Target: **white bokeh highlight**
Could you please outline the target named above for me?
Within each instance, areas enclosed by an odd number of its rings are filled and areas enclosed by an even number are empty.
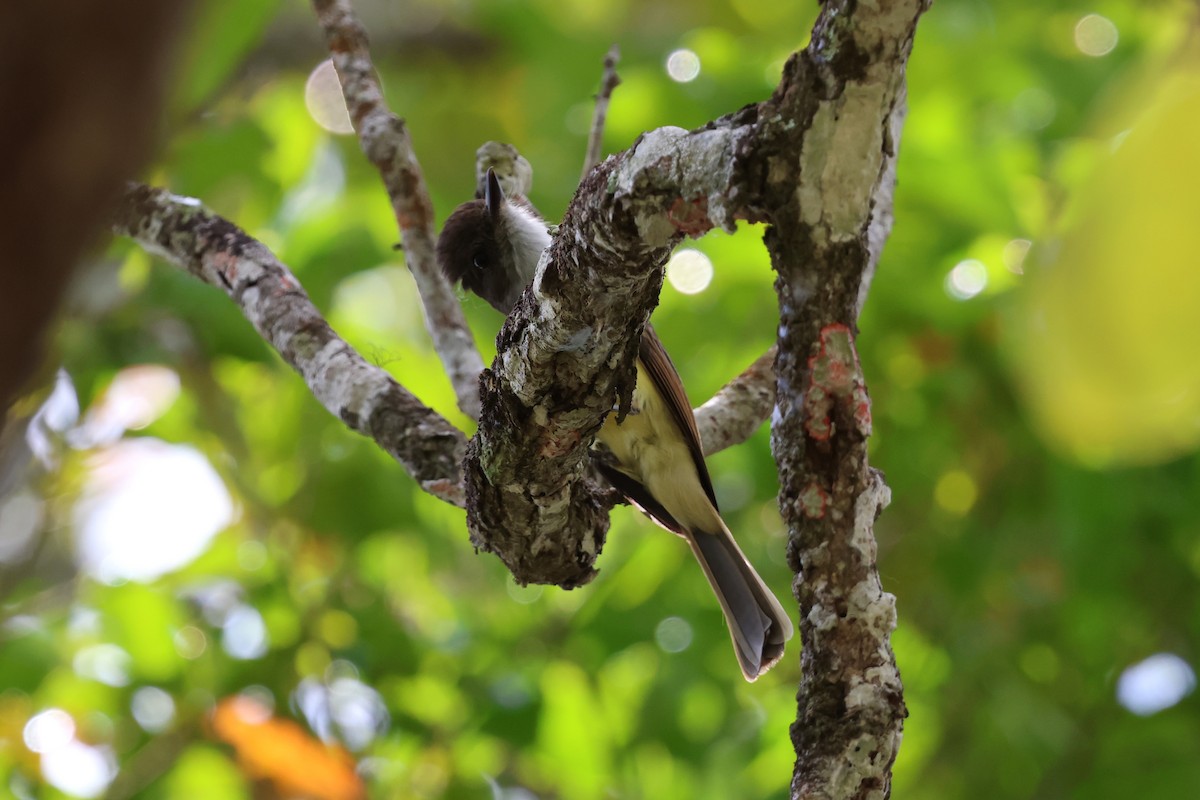
[[[77,555],[81,568],[100,580],[112,583],[124,580],[149,581],[186,565],[206,550],[214,536],[234,520],[234,503],[220,478],[203,455],[191,447],[171,444],[152,438],[126,439],[93,455],[80,500],[73,514],[77,540]]]
[[[79,448],[91,448],[115,443],[128,431],[144,428],[162,416],[174,403],[180,394],[181,382],[177,373],[166,367],[154,364],[142,364],[124,368],[116,374],[108,386],[88,409],[81,424],[70,432],[68,439],[72,446]]]
[[[684,83],[693,81],[698,77],[701,67],[699,56],[693,51],[686,49],[677,49],[668,55],[665,65],[666,72],[671,79],[677,82]]]
[[[684,619],[673,615],[662,620],[655,629],[655,640],[660,649],[668,653],[677,653],[686,650],[691,644],[693,637],[692,626]]]
[[[1115,24],[1106,17],[1096,14],[1088,14],[1081,18],[1077,23],[1074,29],[1074,42],[1081,53],[1093,57],[1101,57],[1109,54],[1114,50],[1119,40],[1119,32]]]
[[[670,258],[666,266],[666,279],[671,286],[683,294],[697,294],[708,288],[714,275],[714,269],[711,259],[699,250],[686,248],[676,251]]]
[[[109,786],[116,774],[115,757],[109,748],[92,746],[73,739],[60,747],[41,755],[41,770],[46,781],[64,793],[80,798],[92,798],[101,796]]]
[[[65,745],[73,739],[75,732],[75,724],[73,719],[66,711],[56,708],[51,708],[35,714],[26,723],[23,729],[23,741],[29,750],[36,753],[45,753]]]
[[[1130,666],[1123,671],[1117,683],[1116,694],[1118,702],[1131,712],[1140,716],[1148,716],[1174,706],[1196,688],[1196,676],[1191,666],[1177,655],[1170,653],[1158,653]]]
[[[76,674],[115,687],[122,687],[129,684],[132,665],[132,658],[124,649],[112,643],[101,643],[81,648],[72,659],[72,666]]]
[[[131,712],[134,718],[141,727],[149,733],[155,734],[165,731],[174,720],[176,711],[174,701],[171,695],[163,689],[152,686],[143,686],[135,691],[131,699]]]
[[[354,131],[337,74],[331,60],[327,59],[317,65],[309,75],[305,88],[305,101],[307,110],[315,122],[327,131],[337,134],[350,134]]]
[[[967,259],[960,262],[953,267],[947,276],[945,284],[945,289],[950,296],[958,300],[967,300],[976,296],[986,289],[988,282],[988,275],[986,266],[980,261],[976,259]]]
[[[109,748],[92,746],[76,740],[76,728],[73,718],[62,709],[52,708],[38,713],[29,719],[23,729],[23,741],[29,750],[40,755],[40,766],[45,781],[65,794],[81,798],[99,797],[103,793],[116,775],[115,757]]]
[[[252,660],[262,657],[267,652],[269,641],[266,625],[259,611],[252,606],[242,604],[232,610],[226,618],[222,628],[222,646],[229,655],[239,660]]]

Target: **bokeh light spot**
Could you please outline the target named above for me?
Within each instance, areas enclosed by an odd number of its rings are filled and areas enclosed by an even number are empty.
[[[1021,654],[1019,658],[1019,664],[1023,672],[1031,679],[1039,683],[1048,684],[1055,680],[1060,672],[1060,660],[1056,651],[1048,645],[1041,643],[1028,646]]]
[[[171,695],[162,689],[154,686],[145,686],[136,690],[131,699],[131,712],[134,718],[143,729],[150,733],[159,733],[167,729],[175,718],[175,704]]]
[[[116,774],[115,760],[108,748],[93,747],[78,741],[73,740],[60,747],[41,755],[41,770],[47,782],[66,794],[81,798],[99,797],[106,789]]]
[[[72,662],[73,669],[78,675],[95,680],[110,686],[119,687],[128,685],[132,659],[126,651],[113,644],[103,643],[82,648],[75,656]]]
[[[1075,45],[1083,54],[1094,57],[1101,57],[1110,53],[1117,45],[1119,38],[1119,32],[1115,24],[1107,18],[1097,14],[1088,14],[1080,19],[1074,28],[1074,37]]]
[[[223,626],[222,646],[229,655],[236,659],[249,660],[260,658],[267,652],[268,640],[266,625],[261,615],[255,607],[247,605],[241,605],[230,613]]]
[[[242,542],[237,548],[237,558],[239,566],[243,569],[250,572],[256,571],[264,567],[267,563],[268,553],[266,546],[259,541],[251,539]]]
[[[75,731],[74,719],[63,709],[51,708],[36,714],[28,720],[23,729],[23,740],[29,750],[36,753],[46,753],[65,745],[73,739]]]
[[[507,582],[506,589],[508,596],[516,602],[527,605],[536,602],[543,594],[543,586],[536,584],[529,584],[522,586],[518,584],[515,581],[511,580]]]
[[[986,266],[980,261],[976,259],[965,259],[954,266],[947,276],[945,286],[947,293],[952,297],[959,300],[966,300],[974,297],[980,293],[987,287],[988,277]]]
[[[113,444],[127,431],[144,428],[162,416],[174,403],[180,392],[181,382],[177,373],[166,367],[154,364],[142,364],[128,367],[119,371],[102,394],[89,408],[81,425],[70,434],[69,441],[74,447],[87,448]]]
[[[335,609],[327,611],[320,617],[317,627],[321,637],[330,648],[341,649],[348,647],[355,642],[358,636],[358,623],[352,615],[344,611]]]
[[[201,453],[191,447],[169,444],[154,438],[124,440],[90,458],[83,494],[74,511],[79,562],[86,571],[110,584],[124,580],[149,581],[185,565],[205,551],[213,537],[233,520],[233,502],[219,476]]]
[[[696,294],[703,291],[710,285],[714,272],[713,264],[707,255],[698,250],[688,248],[679,250],[672,255],[666,266],[666,279],[678,291],[684,294]]]
[[[693,633],[691,625],[682,618],[673,616],[663,619],[655,629],[655,641],[664,652],[673,653],[681,652],[689,647],[692,641]]]
[[[262,725],[271,719],[274,709],[274,697],[268,691],[266,701],[262,696],[261,687],[251,686],[228,701],[228,707],[233,716],[242,722],[249,725]]]
[[[1017,95],[1012,104],[1012,113],[1014,122],[1023,130],[1032,131],[1039,131],[1050,125],[1057,113],[1057,104],[1053,96],[1047,91],[1039,87],[1032,87],[1024,90]]]
[[[336,134],[350,134],[354,132],[353,125],[347,110],[341,86],[335,69],[331,60],[327,59],[317,65],[309,75],[305,88],[305,104],[310,115],[316,123],[326,130]]]
[[[681,48],[674,51],[668,56],[665,66],[667,74],[672,80],[682,83],[691,82],[698,77],[701,67],[700,60],[697,54],[690,50]]]
[[[1179,702],[1193,691],[1196,685],[1196,676],[1190,665],[1177,655],[1170,653],[1158,653],[1125,669],[1118,680],[1116,694],[1120,704],[1138,716],[1148,716],[1171,707]]]
[[[967,514],[976,502],[978,494],[977,485],[971,476],[963,470],[950,470],[940,477],[935,487],[934,495],[935,501],[939,507],[948,512],[957,516],[963,516]]]
[[[368,746],[376,736],[385,732],[390,724],[390,718],[382,697],[371,687],[354,678],[342,677],[332,680],[327,686],[320,689],[324,697],[324,706],[329,716],[329,721],[336,728],[340,738],[350,750],[359,751]]]
[[[331,658],[329,652],[321,643],[310,641],[305,643],[298,648],[294,659],[296,672],[301,675],[319,675],[324,674],[331,662]]]
[[[1005,267],[1014,274],[1024,274],[1024,264],[1032,244],[1029,239],[1011,239],[1003,248],[1002,255]]]
[[[207,647],[207,636],[197,626],[187,625],[178,630],[174,635],[173,639],[176,650],[181,657],[190,660],[198,658],[204,653]]]
[[[56,468],[58,461],[57,450],[64,433],[70,435],[79,415],[80,410],[79,403],[72,379],[66,370],[58,369],[53,390],[34,415],[25,433],[26,442],[35,457],[47,471]]]
[[[244,712],[243,718],[247,721],[256,724],[260,724],[267,721],[275,711],[276,701],[274,693],[268,688],[259,684],[255,684],[245,687],[238,695],[238,699],[241,703],[240,707]]]

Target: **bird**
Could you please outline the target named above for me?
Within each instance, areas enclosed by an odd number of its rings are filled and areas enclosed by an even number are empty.
[[[640,341],[635,383],[628,414],[609,413],[596,436],[614,458],[596,460],[602,472],[618,491],[659,525],[685,539],[719,601],[743,677],[752,682],[779,661],[794,630],[786,612],[743,553],[720,514],[694,416],[681,379],[654,329],[647,323]],[[541,254],[551,244],[549,225],[522,194],[505,193],[494,170],[488,169],[482,196],[458,206],[446,220],[436,248],[440,269],[452,284],[457,282],[507,316],[534,277]]]

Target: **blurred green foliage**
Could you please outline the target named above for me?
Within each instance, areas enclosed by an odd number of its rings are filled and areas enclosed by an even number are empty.
[[[371,797],[772,798],[787,794],[799,649],[753,686],[740,680],[718,609],[685,548],[627,509],[617,509],[597,581],[578,591],[516,586],[497,560],[471,551],[461,512],[423,495],[394,462],[327,414],[224,297],[119,241],[90,263],[57,331],[56,350],[84,409],[80,424],[31,425],[48,449],[0,489],[0,791],[24,797],[236,798],[287,796],[210,718],[219,699],[240,695],[353,752]],[[896,798],[1183,798],[1200,789],[1200,707],[1194,694],[1160,712],[1136,715],[1118,703],[1117,682],[1127,668],[1158,652],[1200,660],[1200,462],[1196,459],[1195,260],[1193,191],[1197,125],[1191,7],[1182,2],[944,0],[921,21],[911,61],[893,231],[862,318],[859,346],[874,405],[873,463],[886,471],[895,499],[878,523],[880,572],[900,611],[894,641],[911,714],[895,771]],[[604,142],[610,153],[656,125],[693,126],[768,95],[788,54],[805,43],[816,5],[729,0],[436,2],[361,3],[391,107],[407,119],[441,220],[473,191],[473,150],[487,138],[514,142],[536,167],[533,200],[551,218],[561,214],[577,182],[603,53],[619,41],[623,57]],[[273,247],[341,334],[428,403],[467,429],[431,347],[384,192],[353,138],[324,132],[305,110],[305,79],[324,56],[312,13],[303,3],[205,1],[187,41],[169,107],[165,146],[148,179],[201,200]],[[123,579],[119,566],[79,567],[88,504],[122,481],[119,437],[156,438],[203,453],[237,508],[200,555],[147,581]],[[690,242],[715,262],[713,284],[694,296],[665,287],[655,322],[698,404],[771,344],[776,306],[760,229]],[[785,597],[789,578],[766,427],[709,461],[728,522],[768,581]],[[180,493],[137,500],[149,538],[115,540],[153,556],[202,512]],[[179,376],[176,393],[160,380],[140,417],[118,402],[113,380],[146,363]],[[501,319],[481,301],[462,299],[486,357]],[[675,83],[663,66],[677,48],[696,52],[702,68],[694,82]],[[1162,207],[1174,224],[1141,234]],[[1170,121],[1161,145],[1143,118]],[[1129,130],[1130,156],[1113,137]]]

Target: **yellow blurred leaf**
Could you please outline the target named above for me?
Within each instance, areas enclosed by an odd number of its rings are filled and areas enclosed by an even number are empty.
[[[1084,189],[1071,227],[1055,260],[1031,275],[1021,326],[1023,333],[1018,364],[1028,404],[1043,435],[1054,445],[1088,465],[1163,461],[1193,449],[1200,440],[1200,360],[1195,357],[1200,338],[1200,271],[1195,268],[1200,245],[1200,145],[1200,64],[1194,59],[1157,78],[1136,121]]]

